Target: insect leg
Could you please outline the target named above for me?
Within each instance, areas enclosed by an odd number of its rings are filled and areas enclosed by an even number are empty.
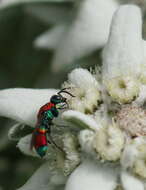
[[[76,97],[74,95],[67,91],[65,90],[68,89],[72,89],[70,87],[68,88],[64,88],[57,93],[59,95],[61,95],[61,93],[65,93],[71,95],[69,96]]]
[[[69,108],[69,106],[67,102],[66,103],[62,105],[58,108],[56,109],[61,109],[59,110]],[[66,107],[66,105],[67,105],[67,106]]]
[[[51,140],[50,142],[47,138],[47,142],[50,144],[51,144]]]
[[[56,144],[51,135],[51,126],[49,124],[47,127],[47,133],[50,141],[48,142],[52,142],[50,143],[54,144],[54,146],[64,153],[63,149]]]
[[[51,140],[51,144],[52,142],[56,148],[57,148],[64,153],[63,149],[55,143],[55,142],[50,134],[48,135],[50,140]]]

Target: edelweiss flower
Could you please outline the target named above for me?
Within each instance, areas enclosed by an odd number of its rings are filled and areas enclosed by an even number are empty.
[[[85,69],[78,68],[72,71],[68,76],[68,80],[61,86],[66,88],[76,97],[71,97],[66,94],[62,95],[67,98],[69,109],[62,112],[58,118],[53,120],[54,124],[52,127],[52,135],[56,143],[58,143],[64,151],[64,153],[59,150],[52,145],[49,145],[48,152],[45,158],[46,162],[20,190],[33,189],[41,189],[45,190],[49,189],[82,190],[89,190],[92,186],[92,190],[102,189],[103,190],[114,190],[120,188],[126,190],[144,190],[146,175],[145,169],[146,155],[146,149],[145,151],[146,141],[145,134],[146,128],[144,103],[146,98],[145,91],[146,87],[144,82],[146,65],[144,52],[145,48],[145,44],[142,38],[142,27],[141,10],[136,6],[130,5],[120,7],[113,17],[109,39],[103,51],[103,65],[100,73],[98,68],[91,72]],[[22,124],[34,127],[36,123],[37,112],[42,105],[49,101],[50,97],[58,91],[54,89],[46,90],[16,89],[9,89],[0,91],[0,115],[16,120],[19,123],[12,127],[9,133],[9,137],[13,139],[19,138],[18,146],[23,153],[30,155],[37,156],[36,152],[30,149],[31,134],[21,137],[20,135],[23,131]]]

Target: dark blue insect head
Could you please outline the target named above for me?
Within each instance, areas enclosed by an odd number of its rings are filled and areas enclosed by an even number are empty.
[[[69,96],[75,97],[69,92],[65,90],[68,88],[65,88],[61,90],[56,94],[58,95],[53,95],[50,100],[50,102],[56,104],[54,105],[61,103],[66,103],[67,99],[68,98],[63,97],[61,94],[61,93],[65,93],[71,95]]]
[[[61,103],[66,102],[67,99],[60,95],[53,95],[50,100],[50,102],[56,105],[57,104]]]

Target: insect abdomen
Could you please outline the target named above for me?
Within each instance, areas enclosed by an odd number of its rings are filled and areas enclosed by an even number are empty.
[[[41,127],[37,127],[35,133],[35,137],[34,146],[36,151],[41,157],[45,156],[46,153],[48,148],[47,141],[46,133],[47,131],[45,127],[39,126]]]
[[[48,149],[48,146],[46,145],[45,145],[38,147],[36,150],[36,151],[40,157],[44,157],[45,156]]]

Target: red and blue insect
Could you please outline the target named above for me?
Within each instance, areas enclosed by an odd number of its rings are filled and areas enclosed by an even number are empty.
[[[48,143],[53,143],[58,149],[62,150],[54,141],[51,135],[51,131],[52,119],[53,121],[54,117],[58,117],[59,113],[59,109],[63,109],[67,107],[68,106],[67,101],[67,99],[60,94],[62,93],[66,93],[73,97],[74,97],[72,94],[65,90],[68,88],[64,88],[57,93],[57,95],[53,95],[50,99],[50,102],[47,103],[41,107],[38,113],[37,118],[37,122],[36,126],[32,135],[31,145],[31,149],[34,147],[38,155],[43,158],[45,156],[48,149]]]

